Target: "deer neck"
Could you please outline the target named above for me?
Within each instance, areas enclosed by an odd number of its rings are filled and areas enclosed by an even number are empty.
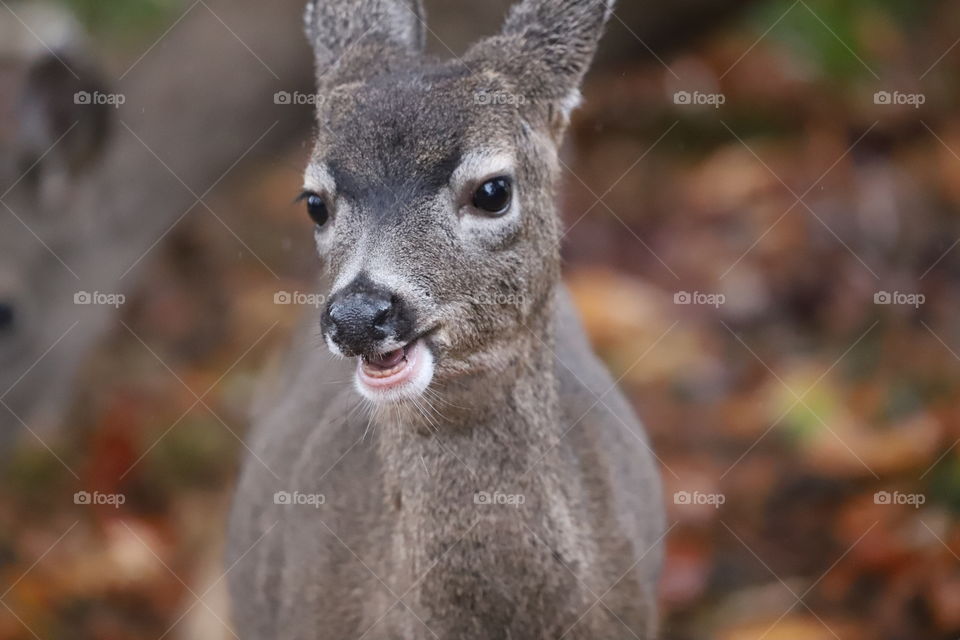
[[[379,449],[384,464],[387,487],[406,496],[428,495],[447,490],[451,482],[478,491],[509,488],[500,486],[509,478],[520,480],[535,463],[551,462],[542,455],[563,431],[559,422],[558,383],[554,370],[554,332],[552,307],[545,310],[516,333],[497,359],[505,364],[437,388],[416,403],[375,414],[374,420],[380,434]]]
[[[394,530],[390,561],[398,584],[415,587],[415,596],[426,610],[439,611],[462,608],[502,616],[505,610],[520,614],[517,602],[499,601],[493,580],[508,581],[518,601],[541,602],[547,588],[559,588],[556,600],[566,602],[578,591],[569,573],[557,576],[558,555],[583,566],[590,554],[583,549],[570,505],[578,502],[580,490],[576,465],[567,442],[562,437],[566,427],[559,418],[558,385],[554,370],[552,309],[547,308],[537,322],[517,336],[516,353],[507,371],[491,372],[447,397],[433,398],[433,406],[451,419],[436,418],[436,424],[426,429],[420,422],[378,425],[387,512]],[[550,615],[545,610],[530,611],[522,615]],[[454,603],[452,594],[472,594]]]

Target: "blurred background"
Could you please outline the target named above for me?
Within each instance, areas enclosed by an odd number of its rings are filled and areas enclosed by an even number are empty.
[[[957,321],[960,272],[960,3],[893,0],[622,0],[562,156],[566,275],[597,349],[647,425],[662,469],[670,527],[661,591],[667,640],[955,640],[960,634],[960,325]],[[0,640],[229,639],[220,547],[229,496],[245,446],[246,417],[257,379],[281,351],[314,291],[315,261],[309,220],[294,200],[311,135],[311,57],[300,31],[301,0],[65,0],[55,3],[0,1],[0,602]],[[441,57],[461,54],[473,39],[495,31],[507,3],[436,0],[430,4],[431,50]]]

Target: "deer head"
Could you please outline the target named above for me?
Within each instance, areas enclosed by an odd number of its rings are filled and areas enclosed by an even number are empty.
[[[466,376],[496,372],[518,361],[517,339],[534,334],[549,341],[545,328],[559,274],[559,224],[553,203],[558,151],[571,111],[579,104],[579,88],[612,9],[612,0],[525,0],[511,10],[501,33],[475,44],[462,59],[439,62],[423,56],[426,24],[421,6],[412,0],[363,0],[359,2],[311,2],[306,13],[306,29],[315,51],[319,83],[318,132],[305,177],[303,199],[315,226],[316,244],[331,276],[332,288],[321,320],[325,341],[335,354],[359,359],[356,384],[360,393],[377,404],[414,398],[432,384],[445,384]]]

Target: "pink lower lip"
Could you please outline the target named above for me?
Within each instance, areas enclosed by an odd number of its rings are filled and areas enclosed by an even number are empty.
[[[384,377],[375,377],[366,373],[362,359],[358,364],[358,379],[367,387],[378,390],[387,390],[403,386],[414,378],[422,359],[419,352],[424,347],[418,342],[414,342],[406,347],[406,360],[395,373]]]

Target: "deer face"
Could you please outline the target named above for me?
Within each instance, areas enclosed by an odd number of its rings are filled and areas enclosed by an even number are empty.
[[[522,5],[510,16],[504,35],[479,44],[462,60],[446,64],[423,63],[404,43],[417,29],[402,17],[420,19],[411,9],[394,14],[393,38],[340,56],[333,73],[322,76],[318,139],[305,176],[303,200],[316,226],[316,243],[334,281],[321,322],[325,339],[333,353],[358,359],[357,389],[374,402],[393,402],[417,396],[432,383],[504,368],[517,355],[510,350],[520,334],[537,332],[540,315],[548,305],[559,274],[558,226],[552,201],[559,143],[583,71],[590,58],[609,6],[588,0],[557,16],[562,21],[574,16],[593,26],[580,34],[581,23],[565,26],[571,37],[587,39],[547,51],[556,38],[532,28],[550,26],[529,21],[552,18],[525,14]],[[316,41],[320,70],[333,40],[314,30],[330,22],[317,16],[322,4],[308,10],[308,31]]]
[[[70,64],[85,80],[80,82],[62,61],[68,56],[62,52],[59,60],[51,55],[26,61],[9,58],[0,58],[0,113],[0,140],[5,151],[0,156],[0,402],[0,435],[21,422],[33,424],[41,407],[52,411],[68,382],[71,368],[64,366],[63,354],[72,347],[58,342],[78,316],[72,297],[79,287],[78,277],[69,265],[73,265],[85,224],[75,205],[85,197],[84,172],[94,163],[106,134],[106,112],[74,103],[75,92],[90,89],[94,74],[73,59]]]
[[[315,158],[306,172],[307,207],[316,224],[316,241],[335,281],[323,319],[324,336],[336,352],[361,359],[358,375],[361,390],[372,399],[422,391],[434,375],[456,375],[480,367],[496,367],[495,348],[510,341],[544,302],[554,283],[558,265],[556,221],[550,202],[555,146],[529,126],[515,107],[483,104],[477,100],[486,80],[443,69],[416,75],[379,78],[351,92],[334,95],[325,107]]]

